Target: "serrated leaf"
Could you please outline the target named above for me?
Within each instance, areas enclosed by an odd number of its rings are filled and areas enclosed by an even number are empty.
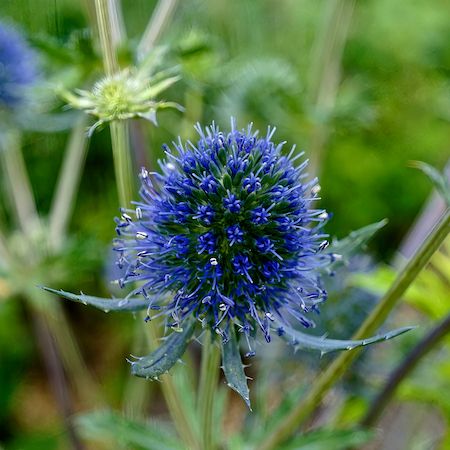
[[[47,291],[72,301],[95,307],[106,312],[112,311],[117,312],[123,311],[124,312],[130,312],[142,310],[148,307],[148,302],[141,298],[115,299],[102,298],[80,294],[75,294],[61,290],[52,289],[48,287],[42,286],[41,288]]]
[[[136,361],[131,362],[131,371],[133,375],[140,377],[151,379],[156,379],[161,375],[167,373],[183,355],[193,335],[196,323],[196,319],[192,318],[184,321],[182,329],[172,332],[164,341],[160,347],[150,354],[140,358]]]
[[[249,390],[247,384],[247,378],[245,374],[244,369],[239,350],[236,334],[233,327],[231,329],[229,341],[222,345],[222,361],[223,369],[228,386],[237,392],[244,400],[251,411],[251,407],[249,395]]]
[[[105,440],[110,441],[115,446],[119,444],[147,450],[178,450],[184,446],[174,437],[177,433],[164,423],[158,422],[148,422],[146,423],[126,418],[118,413],[106,410],[107,411],[98,411],[85,414],[76,417],[75,424],[85,438],[95,440]]]
[[[343,261],[347,261],[350,257],[363,247],[375,234],[377,232],[387,224],[387,218],[380,221],[351,232],[348,236],[340,240],[334,239],[327,251],[328,254],[336,254],[341,256]],[[337,266],[340,260],[336,260],[331,266],[332,267]]]
[[[450,206],[450,183],[445,173],[440,173],[437,169],[430,165],[426,163],[419,161],[412,161],[410,165],[415,168],[421,170],[432,182],[437,191],[441,194],[448,206]]]
[[[313,336],[299,331],[289,327],[284,326],[280,323],[279,325],[283,328],[284,332],[283,337],[291,343],[296,349],[300,348],[318,350],[323,354],[334,351],[351,350],[357,347],[361,347],[391,339],[413,329],[415,327],[404,327],[382,334],[360,340],[342,340],[330,339],[323,337]]]

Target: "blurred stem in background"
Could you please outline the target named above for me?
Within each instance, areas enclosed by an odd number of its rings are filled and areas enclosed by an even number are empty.
[[[353,339],[363,339],[376,331],[399,301],[408,288],[428,262],[434,253],[438,249],[450,232],[450,211],[448,208],[428,237],[399,274],[393,284],[355,334]],[[317,409],[325,395],[334,385],[349,367],[355,358],[359,355],[361,348],[340,354],[316,380],[308,393],[299,404],[298,403],[281,423],[261,445],[260,450],[271,450],[276,448],[294,434],[296,430]]]
[[[434,349],[450,331],[450,313],[422,339],[409,353],[397,368],[392,372],[383,388],[378,394],[371,404],[367,413],[361,422],[361,425],[366,428],[372,427],[377,421],[392,398],[401,382],[415,369],[421,359]]]
[[[330,129],[329,123],[332,117],[341,76],[341,61],[356,0],[332,0],[324,3],[325,11],[322,24],[315,41],[312,58],[311,71],[309,77],[309,101],[313,123],[310,138],[309,150],[310,158],[310,173],[316,177],[319,173],[321,164]]]
[[[159,0],[150,19],[138,46],[137,51],[138,60],[141,60],[145,58],[153,48],[172,16],[175,10],[177,4],[177,0]]]
[[[49,222],[50,244],[53,250],[60,249],[64,241],[68,224],[75,205],[75,199],[84,165],[88,146],[88,140],[86,132],[87,122],[87,116],[81,115],[74,127],[71,133],[65,154],[61,171],[49,215]]]
[[[111,121],[111,139],[119,200],[122,207],[129,207],[134,196],[133,181],[135,177],[131,160],[131,153],[129,142],[128,121]],[[120,70],[117,58],[114,40],[112,39],[114,22],[112,20],[111,10],[119,6],[110,0],[96,0],[95,4],[100,41],[103,55],[105,71],[108,76],[112,76]],[[187,413],[184,409],[178,390],[171,377],[167,374],[161,377],[162,382],[161,388],[176,428],[183,440],[193,449],[197,448],[197,440],[194,433]],[[152,352],[156,347],[158,336],[154,328],[155,324],[145,328],[147,334],[149,347]]]

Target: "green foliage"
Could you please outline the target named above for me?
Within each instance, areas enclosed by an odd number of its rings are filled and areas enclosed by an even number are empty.
[[[450,208],[450,183],[448,178],[445,173],[440,173],[437,169],[430,165],[420,161],[411,162],[411,166],[420,169],[432,182],[434,186],[440,194],[444,199]]]
[[[186,319],[183,323],[183,328],[173,328],[172,332],[169,336],[165,337],[163,343],[153,352],[147,356],[143,357],[139,357],[136,361],[131,361],[131,370],[132,374],[137,376],[155,380],[160,376],[168,372],[178,361],[183,355],[191,339],[195,329],[196,323],[196,318]]]
[[[247,378],[244,372],[244,368],[239,351],[238,343],[235,330],[230,331],[230,336],[228,342],[222,345],[222,367],[229,387],[236,391],[243,399],[247,405],[250,410],[251,408],[250,403],[249,390],[247,384]]]
[[[81,415],[76,418],[76,424],[86,439],[97,441],[104,441],[108,442],[116,448],[124,447],[139,450],[180,450],[184,446],[176,439],[174,430],[168,424],[160,422],[140,421],[129,419],[114,411],[104,410]]]
[[[368,346],[369,345],[391,339],[413,329],[415,327],[406,327],[402,328],[361,340],[342,340],[330,339],[323,337],[314,336],[286,327],[284,337],[293,345],[295,349],[310,349],[319,350],[323,354],[334,351],[351,350],[358,347]]]
[[[52,293],[75,302],[81,303],[85,305],[89,305],[99,309],[107,313],[111,311],[116,312],[129,312],[138,311],[148,308],[148,303],[142,298],[133,298],[115,299],[111,298],[109,299],[85,295],[81,293],[79,295],[68,292],[62,290],[58,290],[43,286],[41,288],[48,292]]]
[[[335,254],[340,257],[329,267],[333,269],[340,265],[340,263],[348,263],[349,259],[359,251],[364,250],[369,240],[382,228],[386,225],[387,221],[386,219],[380,221],[351,232],[348,236],[340,240],[334,239],[327,251],[330,254]]]

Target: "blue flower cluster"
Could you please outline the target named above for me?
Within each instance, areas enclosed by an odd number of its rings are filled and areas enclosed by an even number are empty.
[[[20,34],[12,27],[0,23],[0,107],[12,109],[22,105],[23,99],[23,90],[35,80],[37,76],[36,56]]]
[[[272,143],[273,129],[260,138],[250,125],[247,130],[238,131],[232,122],[232,131],[224,134],[214,124],[204,130],[197,126],[200,137],[196,144],[177,142],[174,151],[165,146],[167,160],[160,162],[162,174],[141,171],[141,201],[134,210],[124,210],[121,218],[116,220],[119,237],[114,248],[119,253],[118,264],[125,272],[120,284],[139,282],[138,290],[149,302],[148,314],[167,315],[170,327],[181,327],[184,318],[193,314],[205,327],[209,327],[227,341],[232,323],[248,338],[254,336],[259,328],[269,342],[273,322],[286,323],[293,318],[308,328],[314,324],[306,314],[317,309],[317,305],[326,298],[326,292],[321,286],[318,269],[329,263],[331,257],[321,252],[327,243],[321,229],[328,216],[325,211],[312,208],[318,192],[317,180],[305,182],[307,161],[297,166],[295,162],[301,155],[294,156],[294,147],[287,156],[282,153],[283,144]]]

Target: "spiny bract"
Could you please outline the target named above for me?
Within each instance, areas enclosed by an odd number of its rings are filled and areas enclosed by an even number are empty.
[[[329,262],[331,256],[320,253],[327,243],[321,229],[328,216],[325,211],[312,208],[319,189],[316,180],[305,182],[307,161],[295,167],[294,147],[286,157],[282,153],[283,142],[277,145],[272,142],[274,130],[269,128],[266,137],[259,138],[250,125],[247,130],[237,131],[232,120],[232,130],[226,135],[214,125],[206,128],[196,127],[200,137],[197,143],[174,143],[175,152],[165,146],[167,160],[160,162],[162,174],[141,171],[141,201],[133,211],[125,209],[117,224],[118,237],[115,247],[119,254],[118,263],[126,271],[119,283],[140,282],[138,290],[149,301],[148,320],[153,309],[157,315],[167,314],[170,326],[176,329],[182,327],[183,318],[195,315],[205,327],[209,327],[227,341],[231,324],[235,324],[248,340],[260,328],[269,342],[272,322],[285,323],[293,317],[307,327],[314,325],[305,315],[326,298],[326,291],[321,287],[318,271]]]

